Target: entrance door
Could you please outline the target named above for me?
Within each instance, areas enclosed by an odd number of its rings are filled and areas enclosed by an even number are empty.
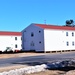
[[[34,49],[35,45],[33,41],[30,43],[30,51],[35,51],[35,47]]]

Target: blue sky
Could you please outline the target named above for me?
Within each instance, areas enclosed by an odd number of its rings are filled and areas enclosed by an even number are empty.
[[[60,25],[64,25],[66,20],[72,19],[75,20],[75,0],[0,0],[0,31],[21,31],[30,24],[33,23],[39,23],[44,24],[44,20],[46,20],[46,24]]]

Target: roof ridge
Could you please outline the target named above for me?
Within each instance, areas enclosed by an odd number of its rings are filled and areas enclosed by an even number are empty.
[[[62,26],[51,25],[39,24],[34,24],[37,26],[44,29],[50,29],[63,30],[74,30],[75,32],[75,27]]]
[[[0,35],[8,35],[19,36],[21,35],[21,32],[10,32],[4,31],[0,31]]]

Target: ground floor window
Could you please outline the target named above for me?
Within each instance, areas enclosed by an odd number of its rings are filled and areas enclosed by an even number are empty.
[[[16,43],[15,48],[17,48],[18,47]]]
[[[74,46],[74,40],[72,43],[72,46]]]
[[[31,45],[32,46],[34,46],[34,42],[32,40]]]
[[[69,42],[66,42],[66,45],[69,46]]]

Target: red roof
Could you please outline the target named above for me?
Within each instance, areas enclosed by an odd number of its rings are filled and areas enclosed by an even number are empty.
[[[37,26],[44,29],[50,29],[63,30],[75,30],[75,27],[62,26],[49,25],[43,24],[34,24]]]
[[[0,31],[0,35],[4,35],[11,36],[21,36],[21,32],[10,32],[4,31]]]

